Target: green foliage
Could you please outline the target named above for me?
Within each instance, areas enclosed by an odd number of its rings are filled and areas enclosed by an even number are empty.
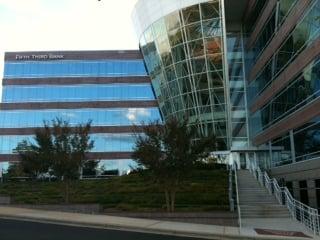
[[[34,178],[44,173],[48,173],[50,169],[56,177],[66,180],[75,179],[79,177],[79,170],[86,164],[86,155],[93,147],[93,141],[90,141],[89,133],[91,125],[91,121],[84,125],[79,125],[74,128],[70,127],[69,123],[60,119],[52,120],[52,126],[45,122],[43,128],[39,129],[35,132],[34,143],[30,143],[25,140],[19,143],[16,150],[19,154],[21,160],[20,165],[26,175]],[[95,167],[97,163],[91,163],[91,165],[86,165],[88,167]]]
[[[20,156],[21,162],[17,165],[21,165],[18,167],[23,171],[24,175],[29,177],[34,178],[44,173],[48,172],[49,168],[51,164],[52,148],[50,130],[46,124],[43,129],[36,131],[34,139],[37,144],[32,144],[25,140],[19,143],[16,150]]]
[[[209,150],[214,151],[216,142],[214,136],[212,136],[195,140],[197,136],[196,128],[189,128],[187,125],[187,120],[181,122],[174,118],[169,120],[164,125],[157,121],[143,126],[143,134],[137,134],[136,141],[136,146],[134,149],[133,158],[139,165],[148,169],[155,182],[165,191],[167,210],[170,211],[174,211],[175,201],[175,196],[177,191],[190,172],[191,172],[196,161],[204,157],[208,156]]]
[[[83,169],[82,171],[83,175],[90,176],[96,176],[96,170],[98,163],[98,161],[96,160],[89,160],[91,161],[86,161],[83,165]]]
[[[19,177],[23,176],[25,174],[24,171],[24,170],[21,165],[17,163],[13,163],[12,165],[11,163],[8,169],[8,171],[5,175],[4,173],[4,177],[8,177],[12,178]]]
[[[86,154],[92,149],[94,145],[93,141],[90,141],[89,130],[90,132],[91,122],[89,122],[83,126],[84,125],[79,125],[73,129],[70,127],[68,122],[60,119],[52,120],[52,128],[51,132],[53,149],[52,156],[52,163],[51,167],[55,176],[63,178],[65,180],[70,180],[79,178],[80,169],[84,166],[86,158]]]
[[[79,178],[81,167],[82,169],[86,162],[86,154],[93,148],[94,144],[90,139],[89,133],[91,126],[91,121],[84,125],[79,125],[73,128],[69,124],[69,122],[58,119],[52,120],[52,126],[45,122],[43,127],[35,132],[34,143],[23,141],[19,143],[16,149],[21,159],[20,166],[24,173],[33,178],[37,177],[41,174],[45,173],[52,172],[55,177],[64,181],[65,183],[65,201],[69,202],[69,189],[70,181]],[[97,163],[88,166],[91,167],[95,167]]]
[[[142,174],[131,174],[127,176],[117,177],[105,180],[73,181],[70,186],[70,203],[88,204],[99,203],[107,210],[132,211],[164,211],[166,207],[162,189],[150,177],[150,171],[143,171]],[[194,170],[185,180],[177,192],[176,197],[176,209],[179,211],[204,211],[221,209],[224,210],[228,209],[228,173],[224,170]],[[25,182],[7,182],[1,185],[0,194],[11,196],[15,204],[60,204],[64,202],[64,186],[63,182],[57,181],[55,182]]]

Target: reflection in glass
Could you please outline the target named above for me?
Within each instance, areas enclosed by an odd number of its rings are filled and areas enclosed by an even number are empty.
[[[189,126],[201,131],[205,135],[219,131],[219,143],[221,150],[225,150],[229,144],[227,134],[226,113],[227,109],[225,106],[226,100],[224,86],[226,86],[223,71],[223,50],[221,24],[220,1],[216,0],[191,6],[175,12],[160,19],[151,25],[140,40],[140,44],[152,81],[159,103],[162,114],[166,120],[171,117],[189,117]],[[149,56],[156,54],[161,60],[157,69],[153,68],[153,59]],[[147,46],[155,43],[156,47],[156,52]]]
[[[320,97],[320,61],[318,57],[308,66],[304,69],[302,73],[295,79],[292,82],[287,88],[283,90],[274,97],[271,102],[270,102],[261,109],[256,112],[253,117],[261,121],[261,124],[256,125],[254,135],[268,128],[272,124],[276,123],[296,110],[308,104],[308,103],[316,98]]]
[[[110,101],[133,100],[153,100],[154,98],[153,92],[150,84],[105,84],[93,85],[87,84],[89,85],[63,85],[57,86],[51,85],[21,86],[15,85],[3,87],[3,102],[9,103],[18,102],[58,102],[101,101]]]
[[[294,61],[299,55],[299,53],[305,49],[313,43],[320,35],[320,22],[318,18],[320,14],[320,1],[315,1],[314,3],[307,12],[279,49],[274,55],[269,62],[261,71],[256,78],[251,84],[251,94],[250,100],[257,96],[259,94],[267,87],[271,84],[274,79],[283,71],[286,66]]]
[[[200,19],[199,5],[195,5],[186,8],[182,10],[182,12],[184,20],[184,24],[187,25],[191,23],[197,22],[201,20]]]
[[[141,124],[141,122],[146,122],[160,119],[160,115],[157,108],[124,108],[122,109],[92,109],[64,110],[60,109],[58,110],[12,110],[0,111],[0,125],[4,128],[16,128],[18,125],[20,128],[27,127],[39,127],[43,126],[43,121],[50,121],[58,117],[69,121],[70,125],[74,126],[80,123],[85,123],[92,119],[92,126],[129,126],[133,124]]]
[[[100,77],[112,77],[119,76],[117,77],[128,76],[147,76],[143,61],[141,60],[128,60],[124,61],[120,60],[101,60],[83,61],[70,60],[66,61],[52,61],[38,62],[40,61],[32,62],[25,61],[21,62],[5,62],[4,78],[31,78],[54,77],[77,77],[81,76]]]
[[[90,139],[94,141],[94,147],[90,152],[131,152],[135,144],[135,136],[132,134],[113,134],[105,133],[103,134],[90,134]],[[35,142],[32,135],[25,135],[27,136],[19,135],[0,135],[0,154],[10,154],[14,153],[17,146],[21,141],[26,140],[31,143],[35,144]]]

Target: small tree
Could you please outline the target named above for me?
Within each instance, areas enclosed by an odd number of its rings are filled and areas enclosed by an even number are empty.
[[[45,123],[43,129],[36,130],[34,139],[35,145],[25,140],[19,143],[16,149],[20,157],[20,165],[23,170],[23,172],[33,179],[37,178],[40,174],[47,173],[49,169],[52,162],[53,150],[52,139],[51,132],[49,126]]]
[[[209,152],[215,149],[215,139],[213,136],[194,140],[196,137],[196,133],[195,128],[189,128],[187,125],[187,120],[180,122],[175,119],[171,119],[163,125],[159,122],[155,122],[142,126],[143,130],[143,134],[136,134],[136,144],[133,155],[133,159],[141,166],[147,167],[155,181],[165,193],[166,205],[167,211],[174,212],[175,208],[175,199],[176,193],[179,188],[188,175],[192,170],[195,162],[200,159],[207,156]]]
[[[24,175],[25,173],[24,174],[24,169],[22,169],[22,166],[18,163],[10,163],[9,167],[8,168],[7,172],[3,177],[5,176],[11,178],[20,177]]]
[[[82,171],[83,175],[88,176],[96,176],[97,172],[98,161],[96,160],[89,160],[84,163]]]
[[[75,127],[71,127],[68,122],[61,119],[56,119],[52,121],[51,127],[48,123],[44,123],[44,127],[36,131],[34,141],[35,139],[35,144],[25,141],[20,142],[16,149],[20,156],[21,160],[20,164],[25,172],[35,177],[42,173],[46,173],[50,170],[56,177],[64,182],[65,188],[65,202],[69,203],[69,186],[71,180],[79,178],[80,172],[84,165],[85,165],[87,153],[93,148],[94,142],[90,140],[89,134],[91,126],[91,122],[90,121],[84,125],[79,125]]]
[[[52,136],[53,154],[51,168],[55,176],[59,178],[64,181],[65,187],[65,202],[68,203],[69,201],[69,191],[70,181],[79,178],[80,172],[86,161],[86,154],[94,147],[94,142],[90,140],[89,132],[91,127],[91,121],[84,125],[79,125],[75,128],[71,128],[68,122],[60,119],[52,120],[52,128],[51,132]]]

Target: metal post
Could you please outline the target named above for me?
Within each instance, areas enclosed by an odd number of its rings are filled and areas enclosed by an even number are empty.
[[[234,200],[233,195],[233,171],[231,167],[230,166],[229,175],[229,199],[230,211],[233,212],[234,212],[235,208]]]
[[[290,142],[291,150],[292,162],[295,163],[296,161],[295,148],[294,139],[293,130],[291,130],[290,133]]]

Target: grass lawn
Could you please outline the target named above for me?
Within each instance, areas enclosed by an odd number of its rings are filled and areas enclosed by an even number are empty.
[[[97,203],[102,205],[105,210],[111,209],[131,211],[158,211],[165,210],[165,201],[164,194],[150,181],[148,177],[140,174],[131,174],[131,175],[102,180],[85,180],[72,182],[70,196],[70,203],[78,204],[90,204]],[[228,210],[228,174],[226,170],[195,170],[176,195],[176,211],[197,211]],[[0,185],[0,195],[9,195],[13,198],[13,202],[17,204],[63,204],[64,188],[61,182],[7,182]]]

